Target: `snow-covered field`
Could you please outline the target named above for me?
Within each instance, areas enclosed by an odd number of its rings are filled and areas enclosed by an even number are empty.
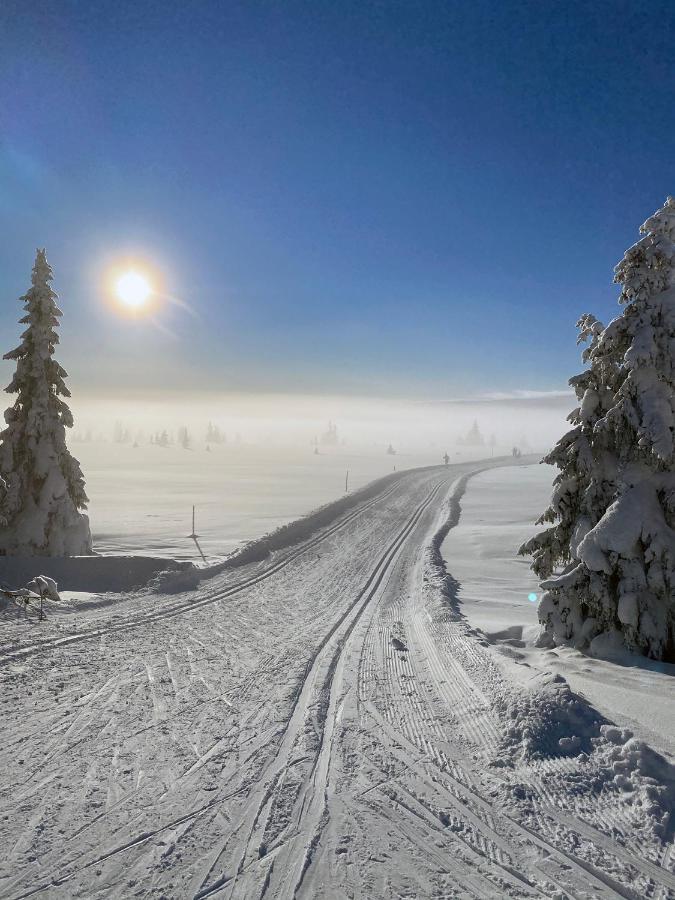
[[[72,452],[82,463],[90,505],[89,514],[95,549],[102,553],[131,553],[187,559],[199,558],[193,542],[186,537],[191,533],[192,504],[196,505],[196,527],[206,557],[218,557],[344,494],[346,474],[349,470],[349,490],[355,490],[374,479],[397,470],[438,464],[446,448],[388,456],[382,447],[355,450],[348,447],[324,448],[315,456],[312,448],[215,445],[207,453],[203,445],[187,451],[176,445],[168,447],[107,443],[81,443],[72,445]],[[480,457],[486,451],[448,447],[453,462]]]
[[[537,624],[536,602],[529,598],[539,592],[538,582],[530,567],[530,558],[517,556],[518,547],[537,529],[534,524],[548,504],[555,470],[544,464],[515,468],[502,468],[486,471],[472,478],[462,502],[462,515],[457,527],[450,532],[442,548],[449,570],[462,586],[459,594],[464,612],[472,622],[489,631],[495,631],[513,626],[528,626]]]
[[[480,474],[486,462],[408,472],[289,546],[281,546],[268,557],[206,578],[196,589],[168,595],[147,590],[95,599],[71,594],[60,612],[52,605],[45,623],[6,607],[0,649],[0,708],[6,737],[0,752],[0,896],[10,898],[286,898],[576,898],[675,898],[673,847],[674,770],[669,760],[629,734],[614,714],[614,701],[603,710],[569,687],[566,653],[553,656],[559,674],[527,648],[520,625],[534,620],[534,610],[519,594],[532,586],[524,562],[514,562],[511,549],[530,529],[523,518],[546,497],[547,487],[533,469]],[[604,671],[621,684],[630,669],[607,663]],[[453,559],[453,532],[461,548],[448,575],[439,547]],[[472,518],[487,540],[471,538]],[[492,535],[480,517],[500,521]],[[469,531],[459,526],[462,502]]]
[[[548,504],[554,468],[538,465],[524,468],[501,468],[482,473],[471,480],[462,504],[462,515],[458,526],[450,532],[443,547],[449,570],[461,585],[458,596],[463,614],[506,654],[536,671],[560,673],[568,680],[572,690],[581,694],[603,715],[647,741],[654,747],[675,757],[675,666],[654,662],[629,654],[615,655],[612,662],[590,658],[571,649],[539,650],[531,645],[537,629],[537,604],[528,599],[540,589],[526,558],[517,556],[517,548],[533,533],[535,521]]]

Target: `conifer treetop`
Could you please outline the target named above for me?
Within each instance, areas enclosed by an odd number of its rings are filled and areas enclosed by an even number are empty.
[[[608,324],[591,357],[621,365],[622,379],[616,390],[615,402],[599,427],[613,432],[620,458],[656,465],[662,470],[675,464],[675,200],[669,196],[664,205],[640,227],[644,237],[629,249],[616,267],[614,281],[622,285],[619,301],[624,307],[623,313]]]

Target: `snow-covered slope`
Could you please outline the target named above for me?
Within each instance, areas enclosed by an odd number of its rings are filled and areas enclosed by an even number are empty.
[[[553,677],[510,681],[504,657],[462,617],[439,551],[441,538],[459,517],[458,501],[475,466],[465,465],[410,473],[296,545],[246,567],[226,570],[185,595],[124,597],[106,609],[90,609],[38,627],[13,618],[3,628],[1,710],[7,738],[0,758],[2,782],[0,894],[4,897],[337,898],[444,897],[675,897],[670,845],[668,766],[659,756],[631,743]]]

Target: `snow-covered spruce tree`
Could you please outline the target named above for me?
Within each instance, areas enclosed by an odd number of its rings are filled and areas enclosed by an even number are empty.
[[[86,507],[84,480],[78,461],[70,455],[66,445],[65,428],[73,425],[71,412],[61,397],[71,396],[63,380],[68,375],[52,356],[59,339],[55,330],[62,314],[56,304],[57,296],[50,286],[53,275],[43,250],[38,250],[32,273],[32,288],[21,298],[26,314],[19,322],[27,326],[16,349],[6,354],[3,358],[16,361],[16,372],[6,391],[17,395],[16,401],[5,413],[6,428],[0,434],[0,474],[7,485],[0,512],[0,552],[9,555],[69,556],[91,553],[91,539],[88,517],[78,511]]]
[[[586,609],[570,583],[580,575],[576,553],[579,543],[598,522],[612,501],[615,488],[598,458],[599,444],[594,435],[595,424],[611,407],[616,368],[611,362],[597,360],[594,355],[604,326],[593,316],[587,313],[576,323],[579,330],[578,343],[589,342],[583,353],[583,360],[591,364],[586,371],[569,380],[581,404],[567,417],[573,426],[544,459],[544,463],[558,467],[561,471],[554,481],[554,489],[549,507],[536,524],[554,523],[551,527],[537,535],[520,548],[520,553],[533,555],[533,569],[540,578],[548,579],[560,564],[567,566],[564,574],[573,576],[555,592],[555,603],[550,596],[545,597],[539,611],[542,622],[558,639],[583,641],[588,630]]]
[[[539,618],[551,639],[584,647],[600,635],[610,635],[631,649],[656,659],[675,660],[675,200],[671,199],[640,228],[645,237],[628,250],[615,270],[615,281],[622,285],[623,312],[604,329],[592,316],[580,320],[581,340],[591,339],[584,356],[590,367],[571,381],[581,405],[569,416],[573,426],[544,461],[559,467],[551,504],[539,522],[556,523],[523,546],[520,552],[533,554],[533,569],[543,579]]]

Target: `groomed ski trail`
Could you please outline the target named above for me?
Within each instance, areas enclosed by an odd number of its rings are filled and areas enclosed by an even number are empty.
[[[461,497],[471,476],[493,464],[485,462],[409,472],[313,535],[263,561],[218,575],[186,595],[159,597],[134,609],[134,598],[75,617],[73,633],[33,638],[34,629],[14,625],[0,661],[5,742],[2,757],[0,897],[330,898],[431,897],[675,898],[669,837],[657,820],[658,809],[636,822],[635,797],[608,789],[602,779],[605,744],[577,759],[557,752],[519,753],[506,739],[523,689],[508,678],[490,646],[463,619],[439,553],[440,539],[459,519]]]

